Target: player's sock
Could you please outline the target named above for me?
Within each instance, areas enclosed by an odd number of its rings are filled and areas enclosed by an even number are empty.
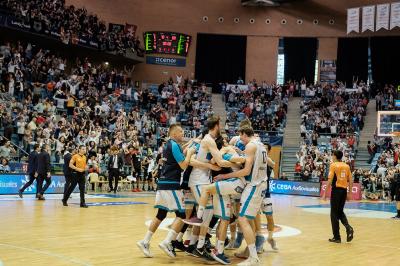
[[[205,243],[205,236],[199,236],[198,240],[197,249],[199,249],[203,248],[203,247]]]
[[[223,254],[224,250],[224,245],[225,241],[222,241],[218,240],[217,243],[217,249],[219,254]]]
[[[182,242],[183,236],[184,234],[181,232],[180,232],[177,237],[176,240],[180,242]]]
[[[273,237],[273,231],[268,231],[268,239],[272,239]]]
[[[147,231],[146,236],[145,234],[144,242],[145,244],[149,244],[152,237],[154,233],[150,231]]]
[[[163,242],[166,244],[171,243],[171,241],[175,240],[176,238],[178,233],[177,233],[172,229],[170,229],[168,233],[166,238],[165,238]]]
[[[197,212],[197,218],[202,219],[202,218],[205,208],[204,206],[199,206]]]
[[[198,235],[191,234],[190,238],[190,242],[189,245],[195,245],[199,237]]]
[[[248,245],[249,252],[249,256],[253,258],[258,258],[257,252],[255,244],[252,244]]]

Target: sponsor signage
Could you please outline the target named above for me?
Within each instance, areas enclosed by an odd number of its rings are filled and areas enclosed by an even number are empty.
[[[353,183],[352,192],[352,200],[361,200],[362,198],[361,186],[360,183]],[[323,194],[326,189],[327,183],[327,181],[323,181],[321,186],[321,190],[320,194],[321,198]],[[329,198],[330,198],[331,192],[331,190],[329,190],[328,192],[327,190],[326,197]]]
[[[286,194],[295,195],[314,196],[318,197],[320,194],[320,183],[310,182],[289,181],[279,180],[270,180],[270,192],[276,194]]]
[[[18,190],[25,184],[29,181],[29,175],[21,174],[0,174],[0,194],[18,194]],[[56,175],[51,177],[51,184],[46,191],[46,193],[62,194],[64,192],[65,178],[64,176]],[[23,192],[25,194],[35,194],[36,190],[37,182],[35,182]],[[78,192],[78,188],[77,186],[73,192]]]
[[[146,56],[146,63],[148,64],[161,65],[170,66],[181,67],[185,67],[186,65],[186,59],[182,58],[169,58],[153,56]]]

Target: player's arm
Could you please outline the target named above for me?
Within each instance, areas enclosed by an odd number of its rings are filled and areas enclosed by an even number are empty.
[[[275,163],[272,159],[268,157],[267,162],[268,166],[272,167],[273,169],[275,167]]]
[[[229,161],[223,160],[221,152],[219,151],[215,142],[216,141],[208,141],[206,142],[209,150],[214,160],[218,166],[223,167],[230,167],[232,166]]]
[[[348,167],[347,174],[349,186],[349,192],[347,194],[347,200],[351,200],[352,198],[352,191],[353,181],[353,177],[351,172],[350,167]]]
[[[182,170],[186,169],[189,165],[191,157],[194,154],[195,150],[194,148],[190,148],[187,150],[186,157],[185,156],[177,143],[173,142],[172,145],[172,153],[174,158],[179,165]]]
[[[239,178],[244,177],[250,174],[253,165],[254,159],[254,155],[256,151],[256,147],[254,144],[250,144],[246,146],[245,153],[246,157],[244,158],[246,159],[245,163],[244,168],[238,171],[227,174],[218,175],[215,179],[216,180],[220,180],[232,178]]]
[[[195,155],[193,154],[191,157],[190,162],[190,166],[192,166],[196,168],[210,169],[214,171],[218,171],[222,169],[217,165],[210,163],[200,162],[202,161],[197,160]]]
[[[334,169],[334,165],[332,163],[330,166],[330,170],[329,172],[327,184],[324,192],[323,195],[322,199],[325,200],[326,200],[326,192],[330,190],[332,183],[335,171]]]

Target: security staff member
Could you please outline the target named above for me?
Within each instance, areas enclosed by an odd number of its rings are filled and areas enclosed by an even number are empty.
[[[109,178],[108,176],[109,184],[109,189],[108,193],[112,192],[114,190],[114,194],[115,193],[117,192],[119,178],[120,176],[120,169],[122,169],[123,165],[123,158],[117,153],[119,153],[119,149],[117,146],[113,146],[111,149],[112,156],[110,156],[108,164],[108,170]],[[114,184],[114,189],[113,188],[113,180],[114,178]]]
[[[70,167],[69,166],[72,156],[76,154],[76,150],[72,148],[69,148],[64,154],[64,160],[63,171],[65,178],[64,195],[64,199],[65,197],[67,192],[72,183],[72,172]]]
[[[51,174],[50,155],[51,149],[49,145],[45,144],[42,148],[41,152],[38,154],[37,159],[37,170],[38,186],[37,191],[38,189],[38,199],[41,200],[45,200],[44,196],[43,196],[48,187],[50,186],[51,182]],[[44,187],[43,186],[43,182],[46,181],[46,183]]]
[[[341,243],[341,240],[339,226],[339,219],[344,226],[345,226],[347,235],[347,242],[352,241],[354,232],[353,228],[349,224],[346,216],[343,210],[345,205],[346,199],[351,200],[352,183],[352,176],[349,165],[341,161],[343,155],[343,151],[335,150],[332,155],[333,163],[331,163],[330,168],[328,179],[328,183],[323,195],[323,200],[327,199],[326,198],[326,193],[332,185],[331,199],[330,197],[331,211],[331,222],[333,234],[333,238],[328,241],[336,243]],[[347,187],[349,187],[349,192],[347,192]]]
[[[23,195],[22,195],[26,188],[27,188],[32,185],[32,184],[37,177],[37,157],[40,151],[40,146],[39,144],[35,144],[34,146],[34,150],[29,154],[28,161],[28,166],[27,173],[29,176],[29,180],[19,191],[19,197],[23,199]],[[38,197],[38,186],[36,189],[36,197]]]
[[[68,189],[67,193],[64,196],[62,202],[64,206],[68,206],[67,202],[70,196],[74,190],[77,184],[79,185],[80,195],[80,208],[88,208],[85,202],[85,184],[86,182],[85,173],[87,166],[87,159],[85,155],[86,153],[86,147],[82,144],[79,149],[77,154],[73,155],[70,161],[69,166],[72,170],[72,181],[71,185]]]

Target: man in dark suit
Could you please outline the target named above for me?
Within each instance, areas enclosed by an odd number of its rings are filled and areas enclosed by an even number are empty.
[[[29,154],[28,161],[28,166],[27,173],[29,176],[29,180],[19,191],[19,197],[22,198],[23,198],[23,193],[25,190],[27,188],[32,185],[37,176],[36,174],[37,170],[37,157],[40,151],[40,147],[39,144],[35,144],[34,146],[34,150]],[[36,198],[38,195],[38,188],[36,188]]]
[[[116,145],[111,148],[111,155],[109,159],[108,166],[108,170],[109,178],[108,176],[109,182],[109,193],[114,190],[114,194],[115,193],[117,192],[119,176],[120,176],[120,169],[122,169],[123,165],[123,160],[121,156],[119,154],[119,149]],[[113,178],[115,183],[114,188],[113,190],[113,183],[112,185]]]
[[[69,166],[69,164],[73,155],[76,154],[76,150],[73,148],[68,148],[66,152],[64,154],[64,160],[63,171],[65,178],[64,195],[64,199],[65,197],[67,192],[72,183],[72,172]]]
[[[45,144],[42,148],[41,152],[38,154],[37,159],[37,165],[38,187],[38,199],[41,200],[45,200],[44,196],[43,196],[48,187],[50,186],[51,182],[51,175],[50,154],[49,154],[51,150],[49,145]],[[43,186],[43,182],[46,181],[46,183],[44,187]]]

